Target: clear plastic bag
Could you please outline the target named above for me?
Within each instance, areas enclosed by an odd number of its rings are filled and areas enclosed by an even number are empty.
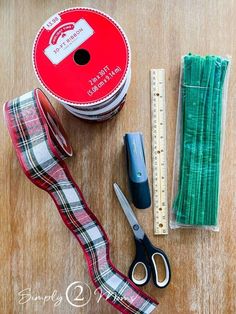
[[[217,56],[208,56],[204,57],[190,54],[182,57],[177,120],[175,152],[173,181],[172,188],[171,216],[170,225],[171,229],[185,227],[191,228],[196,227],[219,231],[218,216],[221,160],[222,142],[224,127],[230,58]]]

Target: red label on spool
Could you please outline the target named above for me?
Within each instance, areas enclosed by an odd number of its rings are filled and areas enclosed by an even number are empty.
[[[40,30],[35,40],[33,51],[33,61],[36,73],[42,84],[53,96],[63,102],[74,104],[96,104],[113,96],[125,81],[130,64],[130,49],[125,35],[121,28],[110,17],[99,11],[87,8],[72,8],[56,14],[49,19]]]

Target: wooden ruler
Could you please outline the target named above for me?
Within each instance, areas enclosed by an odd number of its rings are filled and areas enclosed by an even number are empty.
[[[166,142],[166,115],[165,92],[165,69],[151,69],[151,113],[152,135],[152,158],[153,180],[153,197],[154,219],[154,235],[161,235],[168,234],[168,213],[167,190],[167,165]]]

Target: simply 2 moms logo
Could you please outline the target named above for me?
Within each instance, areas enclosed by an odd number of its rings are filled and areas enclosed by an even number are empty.
[[[58,307],[64,300],[72,306],[77,308],[86,306],[91,300],[92,296],[96,298],[96,302],[99,303],[102,297],[100,293],[100,289],[98,288],[93,291],[93,295],[91,289],[88,284],[80,281],[75,281],[68,285],[63,295],[56,290],[49,294],[41,294],[33,292],[31,288],[27,288],[20,291],[18,293],[19,300],[18,301],[19,304],[23,305],[30,302],[38,302],[44,305],[47,303],[53,303],[53,307]],[[115,293],[111,293],[113,294],[108,294],[107,299],[112,297],[114,302],[119,300],[123,300],[125,299],[133,302],[137,296],[133,297],[122,297]]]

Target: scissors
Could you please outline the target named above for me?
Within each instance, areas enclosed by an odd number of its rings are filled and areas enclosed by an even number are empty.
[[[133,231],[136,245],[136,255],[129,269],[128,277],[138,286],[142,286],[148,283],[152,273],[153,280],[156,287],[161,288],[165,288],[169,283],[171,278],[171,274],[170,265],[167,257],[165,253],[161,249],[154,247],[143,230],[139,224],[131,207],[128,201],[118,185],[114,182],[114,190],[116,194],[122,208],[124,212]],[[163,281],[159,281],[158,267],[157,266],[154,258],[156,255],[160,256],[163,262],[165,269],[165,277]],[[145,271],[145,275],[143,279],[135,279],[134,274],[135,270],[138,265],[141,265]]]

